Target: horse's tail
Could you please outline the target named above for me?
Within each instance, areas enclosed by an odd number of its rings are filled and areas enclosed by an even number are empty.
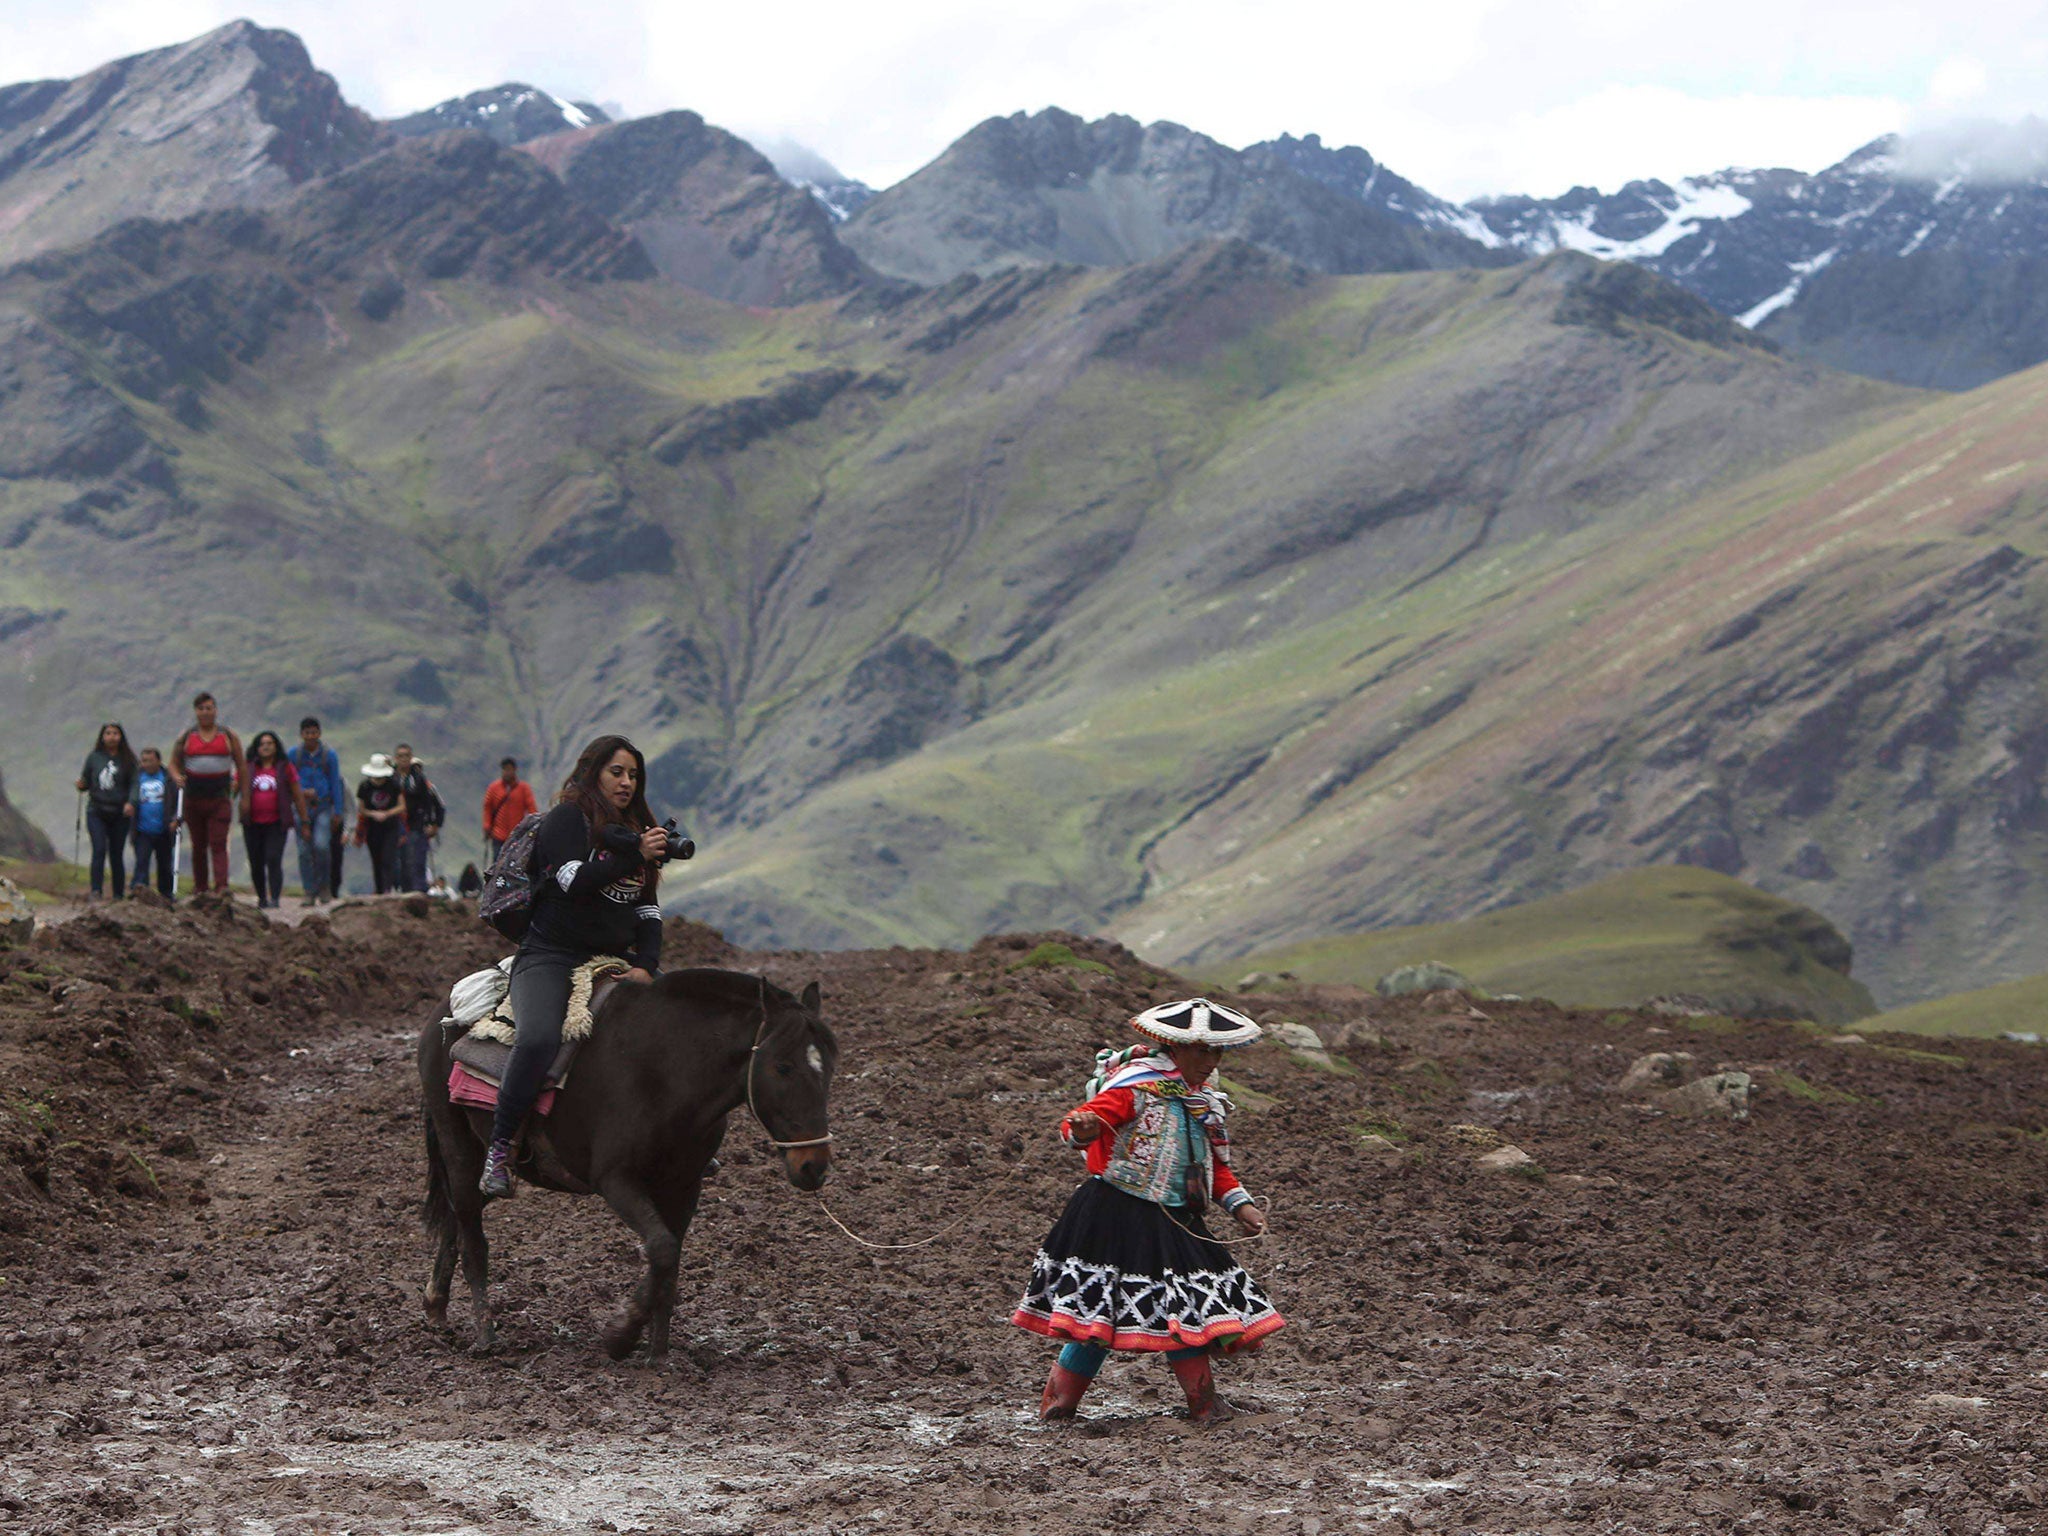
[[[426,1191],[419,1212],[422,1225],[428,1232],[438,1236],[454,1229],[456,1214],[451,1200],[447,1174],[437,1131],[431,1112],[423,1106],[422,1117],[428,1174]]]

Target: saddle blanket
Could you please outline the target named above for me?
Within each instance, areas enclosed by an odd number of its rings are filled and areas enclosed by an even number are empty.
[[[499,1089],[497,1083],[474,1075],[458,1062],[452,1065],[448,1083],[449,1096],[452,1103],[488,1110],[496,1109]],[[551,1084],[544,1087],[535,1100],[533,1114],[544,1117],[551,1109],[557,1095],[557,1088]]]
[[[492,985],[479,989],[468,1010],[451,996],[454,1015],[443,1023],[450,1026],[467,1010],[473,1019],[470,1028],[452,1044],[448,1088],[451,1102],[479,1108],[495,1108],[504,1072],[511,1056],[515,1027],[509,1015],[504,969],[482,972],[458,984],[459,989],[488,980]],[[565,1085],[577,1051],[590,1032],[592,1021],[628,963],[611,957],[599,957],[575,971],[561,1046],[550,1066],[533,1112],[544,1117],[551,1109],[558,1090]]]

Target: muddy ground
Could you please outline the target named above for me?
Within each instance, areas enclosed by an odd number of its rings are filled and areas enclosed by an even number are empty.
[[[245,910],[97,909],[0,960],[0,1527],[19,1532],[1180,1532],[2048,1532],[2036,1423],[2048,1395],[2048,1276],[2042,1245],[2048,1050],[1995,1043],[1834,1043],[1814,1029],[1436,997],[1392,1003],[1329,991],[1250,1004],[1348,1040],[1330,1068],[1266,1042],[1234,1058],[1240,1171],[1273,1201],[1273,1238],[1249,1258],[1293,1323],[1256,1359],[1219,1366],[1223,1390],[1252,1410],[1220,1429],[1189,1427],[1163,1365],[1112,1361],[1075,1426],[1041,1427],[1031,1414],[1050,1351],[1005,1322],[1036,1243],[1079,1174],[1049,1129],[1121,1019],[1175,985],[1117,949],[1073,941],[1077,967],[1033,938],[988,941],[969,954],[734,955],[791,987],[820,976],[843,1050],[831,1208],[877,1240],[948,1234],[908,1253],[856,1249],[781,1174],[746,1123],[685,1247],[678,1359],[665,1375],[603,1358],[596,1333],[639,1269],[629,1235],[600,1205],[527,1192],[491,1215],[502,1348],[486,1359],[422,1322],[421,1152],[409,1044],[438,989],[498,947],[460,913],[387,901],[279,930]],[[1746,1123],[1689,1120],[1613,1089],[1632,1057],[1661,1048],[1751,1070],[1761,1085]],[[1489,1130],[1528,1151],[1534,1170],[1480,1169]]]

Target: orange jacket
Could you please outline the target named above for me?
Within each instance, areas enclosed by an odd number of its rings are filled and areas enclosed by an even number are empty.
[[[523,818],[538,811],[531,785],[520,779],[508,787],[501,777],[492,781],[485,794],[483,808],[483,823],[486,837],[501,842],[509,838]]]

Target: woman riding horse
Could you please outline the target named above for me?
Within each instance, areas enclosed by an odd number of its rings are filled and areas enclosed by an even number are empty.
[[[643,755],[624,736],[604,735],[587,746],[536,833],[532,869],[534,895],[528,927],[512,966],[510,992],[516,1040],[499,1089],[492,1136],[477,1189],[486,1201],[512,1193],[511,1164],[519,1132],[561,1044],[574,971],[597,956],[630,954],[633,963],[624,979],[645,983],[658,973],[663,929],[657,894],[659,871],[668,854],[667,832],[656,824],[646,801]]]

